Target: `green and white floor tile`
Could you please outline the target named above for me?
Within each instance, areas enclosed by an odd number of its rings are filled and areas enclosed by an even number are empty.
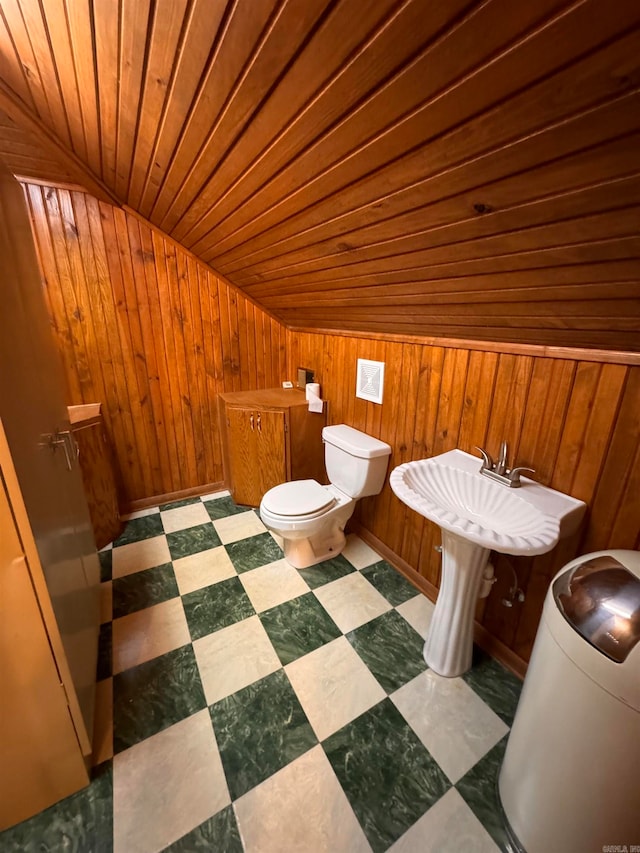
[[[495,851],[508,848],[496,798],[496,778],[520,692],[520,682],[492,659],[480,655],[463,678],[445,679],[430,671],[421,656],[432,604],[363,541],[352,535],[342,556],[300,572],[285,562],[278,542],[266,531],[255,511],[237,506],[225,492],[165,505],[133,515],[119,539],[101,553],[103,612],[98,669],[97,764],[90,787],[0,835],[2,851],[114,851],[118,853],[154,853],[158,851],[300,851],[304,853]]]

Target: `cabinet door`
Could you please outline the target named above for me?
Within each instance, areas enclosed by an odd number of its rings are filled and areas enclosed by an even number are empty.
[[[226,407],[228,448],[232,495],[235,503],[252,506],[258,506],[264,493],[270,488],[286,480],[285,417],[282,411],[259,411],[251,409]]]
[[[259,456],[259,487],[260,495],[257,503],[258,505],[265,492],[287,480],[285,429],[285,415],[283,411],[257,411],[256,416],[256,426],[257,444]]]

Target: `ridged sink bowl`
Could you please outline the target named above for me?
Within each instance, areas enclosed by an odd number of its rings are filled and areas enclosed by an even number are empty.
[[[390,479],[391,488],[403,502],[442,528],[460,536],[481,547],[515,555],[532,555],[544,553],[554,547],[560,537],[560,528],[558,520],[544,513],[525,499],[518,496],[518,492],[495,482],[477,473],[437,462],[438,457],[404,464],[393,470]]]
[[[436,673],[450,677],[460,675],[470,667],[473,643],[473,616],[483,574],[491,550],[514,555],[537,555],[551,550],[561,537],[577,530],[586,508],[584,503],[523,477],[521,488],[514,490],[479,473],[481,460],[460,450],[453,450],[438,456],[406,463],[394,469],[390,476],[390,486],[399,499],[412,509],[442,528],[442,580],[424,651],[425,660]]]

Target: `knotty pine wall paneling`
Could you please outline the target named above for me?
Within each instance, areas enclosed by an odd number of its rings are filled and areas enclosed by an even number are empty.
[[[528,558],[495,556],[498,580],[489,599],[479,603],[477,615],[488,632],[511,651],[516,667],[528,660],[550,578],[574,555],[609,547],[640,549],[640,365],[580,360],[575,354],[565,358],[483,350],[480,343],[469,349],[358,336],[289,331],[289,374],[299,363],[313,369],[328,401],[331,423],[345,422],[388,442],[393,448],[389,469],[407,460],[434,455],[456,447],[472,453],[477,444],[495,455],[503,438],[508,441],[512,460],[535,469],[535,480],[585,501],[589,508],[586,526],[580,534],[560,544],[551,554]],[[439,529],[400,502],[386,483],[380,495],[360,501],[354,519],[434,587],[439,585],[440,556],[433,548],[440,543]],[[361,356],[386,363],[384,398],[382,406],[355,398],[356,360]],[[514,581],[509,565],[516,571],[518,586],[525,591],[525,601],[507,609],[501,603]]]
[[[224,390],[236,390],[279,385],[285,375],[285,334],[277,323],[190,254],[132,214],[80,192],[29,184],[24,186],[42,269],[52,328],[64,366],[68,404],[102,402],[107,430],[116,456],[123,505],[221,483],[223,478],[216,405],[217,394]]]

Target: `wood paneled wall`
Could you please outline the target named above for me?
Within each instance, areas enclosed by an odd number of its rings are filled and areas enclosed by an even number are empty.
[[[124,503],[191,489],[223,481],[216,403],[218,392],[279,385],[285,373],[285,334],[282,327],[199,261],[133,215],[83,193],[35,185],[25,185],[54,334],[63,361],[68,389],[67,404],[100,402],[117,460]]]
[[[25,185],[54,332],[65,367],[69,403],[101,402],[115,450],[126,502],[203,487],[223,480],[215,403],[219,391],[276,387],[299,366],[312,367],[330,405],[330,421],[348,423],[392,444],[391,466],[458,447],[471,452],[476,444],[495,452],[503,437],[519,463],[535,468],[537,480],[588,502],[589,516],[583,535],[560,545],[552,554],[533,558],[497,558],[498,582],[477,613],[488,632],[513,652],[515,662],[528,659],[550,577],[574,554],[607,547],[640,548],[640,365],[599,361],[597,355],[546,357],[535,349],[519,354],[504,347],[460,345],[376,337],[287,331],[187,252],[133,215],[82,193],[36,185]],[[399,502],[386,484],[381,495],[360,502],[356,520],[432,586],[439,583],[438,529]],[[360,356],[386,362],[385,402],[380,406],[355,398],[356,359]],[[527,598],[509,609],[500,604],[512,584],[511,563]]]
[[[635,0],[374,0],[30,0],[3,0],[0,9],[0,107],[49,142],[51,156],[69,155],[65,165],[91,193],[127,204],[231,280],[289,327],[335,329],[639,351],[640,293],[640,4]]]
[[[480,605],[479,614],[486,629],[523,661],[528,660],[550,577],[574,555],[609,547],[640,549],[640,366],[543,357],[334,335],[289,332],[288,347],[289,374],[299,365],[313,369],[329,405],[330,422],[350,424],[388,442],[393,447],[390,468],[409,460],[434,455],[456,447],[473,453],[477,444],[496,454],[501,440],[506,439],[517,462],[535,469],[535,480],[586,501],[590,509],[583,534],[560,545],[550,554],[532,558],[497,558],[498,581],[489,599]],[[430,583],[438,586],[440,558],[433,547],[440,542],[438,528],[403,505],[386,484],[380,496],[361,500],[356,517],[362,525]],[[357,357],[385,361],[384,404],[377,405],[355,397]],[[518,586],[525,590],[525,601],[508,609],[501,604],[513,582],[509,561],[517,573]]]

